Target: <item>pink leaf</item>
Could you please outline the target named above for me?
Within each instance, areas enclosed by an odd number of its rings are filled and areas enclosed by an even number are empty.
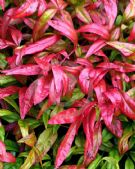
[[[51,78],[50,76],[46,76],[46,77],[43,76],[37,80],[37,83],[34,96],[34,105],[38,104],[39,103],[45,99],[48,95],[49,94],[49,90]]]
[[[11,47],[15,46],[15,44],[7,40],[1,39],[0,40],[0,49],[4,49],[10,46]]]
[[[135,119],[135,103],[133,99],[125,93],[123,92],[121,92],[116,89],[111,89],[110,91],[106,92],[105,91],[105,96],[110,99],[113,105],[121,110],[121,113],[125,114],[128,118]]]
[[[63,17],[62,19],[58,19],[48,21],[48,24],[52,27],[57,30],[63,35],[64,35],[68,38],[73,42],[76,47],[78,40],[77,34],[73,26],[72,20],[73,19],[69,18],[69,20],[66,20],[66,18],[65,19],[65,21],[63,18],[66,17],[71,17],[70,16],[67,12],[64,12],[62,17]]]
[[[0,0],[0,7],[1,5],[3,12],[5,9],[5,0]]]
[[[77,121],[73,123],[70,125],[70,127],[67,132],[58,149],[58,151],[56,156],[55,167],[58,168],[59,168],[59,167],[63,162],[66,158],[66,157],[68,154],[73,141],[75,136],[77,133],[78,129],[80,125],[80,121]]]
[[[41,74],[41,70],[42,71],[40,67],[38,65],[32,64],[29,64],[25,65],[21,65],[12,69],[1,71],[7,75],[34,75]]]
[[[3,99],[5,97],[9,96],[18,92],[19,88],[20,87],[14,86],[8,86],[10,87],[0,88],[0,98]]]
[[[135,22],[131,31],[130,32],[130,36],[129,34],[128,41],[130,42],[135,40]]]
[[[102,140],[101,124],[100,122],[96,122],[95,126],[94,124],[93,137],[93,145],[89,140],[89,138],[86,139],[85,147],[84,158],[84,164],[87,165],[92,161],[94,160],[101,144]]]
[[[15,157],[10,153],[8,152],[6,152],[6,148],[4,143],[1,141],[0,142],[0,148],[1,146],[0,151],[0,162],[8,162],[9,163],[10,162],[15,163],[16,161]]]
[[[39,0],[38,9],[38,16],[41,16],[46,9],[47,8],[47,4],[45,0]]]
[[[21,88],[20,87],[19,94],[19,101],[20,113],[21,119],[24,119],[25,115],[23,114],[23,110],[25,102],[24,101],[25,95],[27,88],[25,87]]]
[[[117,5],[116,1],[118,0],[103,0],[104,6],[107,16],[109,20],[109,28],[110,30],[113,26],[115,19],[117,15]]]
[[[32,54],[42,51],[47,48],[51,46],[56,43],[59,39],[59,36],[55,35],[48,37],[44,39],[38,41],[32,44],[27,45],[17,48],[16,47],[15,53],[17,56],[16,62],[18,66],[19,62],[20,64],[21,58],[25,55]]]
[[[35,11],[36,12],[38,5],[38,0],[26,0],[26,2],[21,5],[22,6],[18,8],[15,12],[13,16],[13,18],[21,18],[32,15]]]
[[[51,124],[59,124],[72,123],[76,121],[80,115],[79,111],[75,108],[70,108],[66,110],[65,110],[61,112],[60,112],[51,118],[48,123]]]
[[[85,25],[80,28],[79,28],[78,32],[86,32],[93,33],[100,36],[104,39],[109,39],[109,35],[110,37],[108,30],[107,30],[105,26],[104,28],[104,26],[93,23]]]
[[[10,29],[11,35],[14,42],[17,46],[19,46],[22,39],[22,34],[19,30],[12,28],[14,29]]]
[[[103,40],[98,40],[96,41],[92,44],[87,52],[86,56],[84,57],[87,58],[93,54],[94,54],[104,47],[105,45],[106,47],[105,41]]]

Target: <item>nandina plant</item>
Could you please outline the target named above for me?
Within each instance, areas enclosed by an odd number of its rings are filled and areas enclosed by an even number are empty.
[[[133,154],[134,146],[133,142],[135,113],[135,74],[134,56],[135,54],[135,1],[109,0],[50,0],[16,0],[8,1],[0,0],[1,9],[0,16],[0,103],[0,143],[1,147],[0,154],[0,164],[3,168],[15,166],[18,169],[28,169],[32,167],[42,168],[81,169],[96,167],[100,167],[105,165],[108,169],[110,164],[103,164],[102,160],[111,161],[111,167],[122,167],[117,164],[127,151],[132,149],[132,152],[126,161],[124,168],[134,166],[134,159]],[[111,157],[104,157],[110,151],[104,147],[105,143],[110,149],[114,148],[115,152],[119,156],[119,160],[115,160],[115,155],[110,153]],[[76,151],[79,160],[71,160]],[[93,160],[98,160],[95,164]],[[102,154],[104,158],[100,159]]]

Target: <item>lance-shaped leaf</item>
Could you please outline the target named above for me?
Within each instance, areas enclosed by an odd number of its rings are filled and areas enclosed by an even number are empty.
[[[120,139],[118,143],[118,145],[119,153],[122,154],[126,153],[129,149],[129,138],[133,135],[133,131],[129,131],[125,133],[124,134]]]
[[[21,18],[32,15],[35,11],[36,12],[38,5],[38,0],[25,0],[27,1],[23,3],[15,12],[13,16],[13,18]]]
[[[57,155],[56,156],[55,165],[56,169],[59,168],[59,167],[63,162],[66,158],[68,154],[70,149],[75,136],[77,133],[78,129],[80,125],[80,121],[77,121],[73,123],[70,125],[70,127],[67,132],[58,149]]]
[[[0,49],[4,49],[8,47],[14,47],[15,45],[15,44],[9,41],[4,39],[0,39]]]
[[[1,71],[7,75],[37,75],[43,73],[40,71],[42,71],[40,67],[38,65],[32,64],[29,64],[25,65],[21,65],[12,69]]]
[[[94,160],[101,144],[102,140],[101,124],[100,122],[96,122],[95,126],[94,124],[93,140],[93,144],[91,144],[91,143],[87,138],[85,145],[84,160],[84,164],[87,166],[90,162]]]
[[[135,1],[134,0],[130,0],[129,4],[128,5],[125,10],[123,16],[124,14],[124,19],[126,20],[133,19],[131,18],[135,17]]]
[[[0,148],[1,146],[0,153],[0,162],[14,162],[12,163],[16,162],[16,161],[15,157],[11,154],[12,153],[6,152],[6,148],[4,143],[1,141],[0,142]]]
[[[10,29],[11,35],[14,42],[17,46],[19,46],[22,39],[22,35],[21,31],[20,31],[16,29]]]
[[[47,4],[45,0],[39,0],[38,9],[38,16],[41,16],[46,9],[47,8]]]
[[[19,101],[20,113],[21,119],[23,119],[25,115],[23,113],[24,103],[25,105],[24,99],[27,88],[28,87],[22,87],[24,88],[20,88],[19,93]]]
[[[1,99],[5,97],[9,96],[18,92],[19,91],[19,87],[15,86],[8,86],[10,87],[0,88],[0,97]]]
[[[21,46],[23,47],[16,48],[15,52],[16,56],[17,54],[16,63],[20,63],[21,59],[24,55],[33,54],[39,52],[40,52],[56,43],[59,39],[59,36],[55,35],[48,37],[44,39],[42,39],[32,44]]]
[[[87,68],[86,68],[82,70],[79,76],[79,83],[82,90],[85,94],[88,94],[89,90],[91,86],[89,85],[91,85],[90,81],[89,76],[91,69]]]
[[[91,18],[87,10],[82,6],[76,6],[75,10],[76,12],[77,17],[83,22],[87,24],[90,23],[91,23]]]
[[[90,47],[86,54],[85,58],[87,58],[93,54],[94,54],[104,47],[105,45],[106,47],[106,44],[104,40],[98,40],[94,42]]]
[[[122,111],[120,112],[124,114],[129,118],[130,118],[134,120],[135,118],[135,103],[133,99],[125,93],[123,92],[121,92],[116,89],[112,89],[109,91],[105,92],[106,97],[110,99],[114,106],[120,109]]]
[[[41,35],[42,37],[45,30],[47,27],[46,28],[48,20],[52,19],[54,15],[55,15],[57,10],[52,8],[53,9],[48,9],[45,11],[44,12],[37,22],[35,23],[33,31],[33,37],[34,41],[35,41],[41,37]]]
[[[49,93],[50,82],[50,78],[49,76],[45,77],[42,76],[42,77],[36,80],[28,87],[26,91],[25,92],[25,88],[23,92],[22,90],[22,94],[20,93],[21,94],[20,97],[21,97],[20,100],[21,114],[21,118],[23,119],[27,113],[33,105],[33,104],[37,104],[44,100],[48,95]],[[24,97],[24,101],[22,103],[21,101]]]
[[[48,24],[52,27],[57,30],[63,35],[65,36],[73,42],[76,47],[78,40],[77,34],[73,26],[72,20],[70,16],[66,11],[64,14],[63,12],[63,16],[59,19],[52,20],[48,21]],[[68,18],[69,18],[69,20],[65,19]]]
[[[52,66],[52,70],[54,78],[52,80],[50,88],[49,97],[50,103],[60,103],[60,99],[62,95],[63,96],[68,92],[69,86],[69,79],[65,72],[63,71],[61,66],[57,65],[53,65],[55,66]]]
[[[48,123],[51,124],[59,124],[72,123],[76,121],[80,115],[79,111],[75,108],[70,108],[66,110],[65,110],[61,112],[60,112],[51,118]]]
[[[135,22],[133,26],[133,27],[130,32],[130,34],[128,38],[129,43],[130,42],[134,40],[135,40]]]
[[[0,0],[0,7],[1,5],[3,12],[5,9],[5,0]]]
[[[109,39],[109,35],[110,36],[108,31],[107,28],[101,25],[95,24],[96,23],[91,23],[86,25],[85,25],[79,28],[78,31],[78,32],[82,32],[86,33],[87,32],[92,33],[98,35],[104,39]]]
[[[43,76],[37,80],[37,83],[35,91],[34,100],[34,105],[38,104],[39,103],[45,99],[48,95],[49,94],[49,90],[51,79],[51,75],[50,77],[49,75],[45,77]]]
[[[108,45],[118,50],[125,56],[129,56],[135,52],[135,44],[128,43],[116,41],[111,41],[113,42],[106,42]]]
[[[65,165],[63,166],[62,166],[58,169],[85,169],[85,166],[83,165]]]
[[[67,5],[67,3],[63,0],[51,0],[51,1],[55,6],[58,10],[63,10]]]
[[[111,29],[114,23],[115,19],[117,15],[117,5],[116,0],[112,0],[108,1],[109,0],[103,0],[104,6],[107,16],[109,20],[109,29]]]

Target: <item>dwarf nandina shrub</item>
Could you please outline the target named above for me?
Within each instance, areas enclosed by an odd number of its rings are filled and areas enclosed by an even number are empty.
[[[1,8],[0,13],[0,116],[0,166],[5,168],[28,169],[32,167],[42,168],[85,169],[89,164],[89,169],[103,166],[109,169],[109,166],[119,168],[118,162],[128,150],[132,150],[129,155],[125,165],[128,168],[134,168],[134,136],[135,125],[133,120],[135,120],[135,63],[135,1],[111,0],[43,0],[16,0],[8,1],[0,0],[0,4]],[[111,163],[102,163],[102,159]],[[66,166],[60,167],[63,163]],[[109,152],[109,157],[103,157],[108,155]]]

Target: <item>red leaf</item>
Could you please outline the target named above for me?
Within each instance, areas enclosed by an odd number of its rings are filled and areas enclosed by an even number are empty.
[[[9,25],[13,19],[12,20],[12,15],[13,15],[16,9],[17,8],[11,8],[7,10],[4,15],[2,19],[1,31],[1,35],[3,39],[6,39],[7,33],[7,32]]]
[[[0,99],[4,99],[3,98],[11,95],[17,92],[18,92],[19,88],[20,87],[14,86],[8,86],[10,87],[0,88]]]
[[[116,1],[118,0],[103,0],[105,10],[109,21],[109,29],[111,29],[112,28],[117,15],[117,6]]]
[[[40,71],[42,71],[40,67],[38,65],[32,64],[28,64],[26,65],[21,65],[12,69],[2,71],[2,73],[5,73],[7,75],[35,75],[43,73]]]
[[[59,167],[63,162],[66,158],[66,157],[68,154],[70,149],[75,136],[76,135],[81,122],[79,121],[77,121],[73,123],[70,125],[70,127],[67,132],[58,149],[58,151],[56,157],[55,165],[56,169],[59,168]]]
[[[6,148],[4,143],[1,141],[0,142],[0,148],[1,146],[0,151],[0,162],[8,162],[9,163],[10,162],[15,163],[16,161],[15,157],[10,153],[8,152],[6,152]]]
[[[93,144],[90,143],[92,142],[90,142],[88,137],[86,140],[85,146],[84,159],[84,164],[87,166],[90,162],[94,160],[101,144],[102,140],[101,124],[100,122],[96,122],[95,127],[94,125],[93,138]]]
[[[1,39],[0,40],[0,49],[4,49],[10,46],[12,47],[16,45],[15,44],[7,40]]]
[[[11,35],[14,42],[17,46],[19,46],[22,39],[22,33],[18,30],[14,28],[12,29],[10,29]]]
[[[91,83],[89,77],[89,76],[91,69],[87,68],[86,68],[82,70],[79,76],[79,83],[82,90],[85,94],[88,94],[90,92],[88,91],[92,89]]]
[[[5,0],[0,0],[0,7],[1,5],[3,12],[5,9]]]
[[[84,57],[87,58],[93,54],[94,54],[104,47],[105,45],[106,47],[105,41],[103,40],[98,40],[96,41],[92,44],[87,52],[86,56]]]
[[[125,114],[127,117],[133,120],[135,119],[135,103],[133,99],[125,93],[124,92],[120,92],[116,89],[111,89],[111,90],[105,93],[105,96],[110,99],[112,103],[115,107],[120,109],[121,111],[121,113]]]
[[[109,35],[110,37],[108,30],[106,29],[107,28],[101,25],[98,25],[94,23],[90,23],[92,24],[85,25],[80,28],[79,28],[78,32],[83,32],[87,33],[85,32],[93,33],[100,36],[104,39],[109,39]]]
[[[122,123],[115,117],[114,116],[116,110],[115,109],[115,105],[114,105],[109,101],[104,101],[104,103],[102,102],[99,106],[101,112],[101,116],[103,119],[107,128],[117,137],[120,138],[122,135],[123,131],[122,127]]]
[[[65,110],[61,112],[60,112],[51,118],[48,123],[51,124],[59,124],[72,123],[76,121],[80,115],[79,111],[75,108],[70,108],[66,110]]]
[[[32,83],[31,84],[27,89],[25,93],[25,89],[21,91],[23,92],[21,93],[20,94],[20,104],[22,104],[21,107],[20,105],[22,111],[21,112],[21,116],[24,120],[24,118],[27,113],[31,108],[33,105],[34,103],[34,105],[39,103],[45,99],[48,95],[49,94],[50,78],[49,76],[45,77],[44,76],[36,80]],[[24,100],[23,103],[21,103],[22,98]]]
[[[32,15],[35,11],[36,12],[38,5],[38,0],[26,0],[26,2],[21,5],[22,6],[18,8],[15,12],[13,16],[13,18],[21,18]]]
[[[39,103],[45,99],[48,95],[49,94],[49,90],[51,78],[50,76],[46,76],[46,77],[43,76],[37,80],[37,83],[34,96],[34,105],[38,104]]]
[[[17,60],[16,58],[17,66],[19,62],[20,64],[21,58],[25,55],[32,54],[42,51],[47,48],[51,46],[56,43],[59,39],[59,36],[55,35],[48,37],[44,39],[38,41],[32,44],[27,45],[17,48],[16,47],[15,53],[17,56]]]
[[[135,22],[131,31],[130,32],[130,36],[129,34],[128,41],[130,42],[135,40]]]
[[[28,89],[26,87],[22,87],[21,89],[20,87],[19,94],[19,101],[20,113],[21,119],[24,119],[25,115],[23,113],[23,109],[25,104],[24,100],[26,91]]]
[[[71,19],[69,14],[67,12],[63,12],[63,15],[61,19],[57,19],[48,21],[48,24],[52,27],[57,30],[63,35],[64,35],[73,42],[76,47],[78,40],[77,34],[73,26],[72,19]],[[68,21],[66,18],[67,16],[69,19]]]
[[[46,9],[47,8],[47,4],[45,0],[39,0],[38,11],[38,16],[41,16]]]

